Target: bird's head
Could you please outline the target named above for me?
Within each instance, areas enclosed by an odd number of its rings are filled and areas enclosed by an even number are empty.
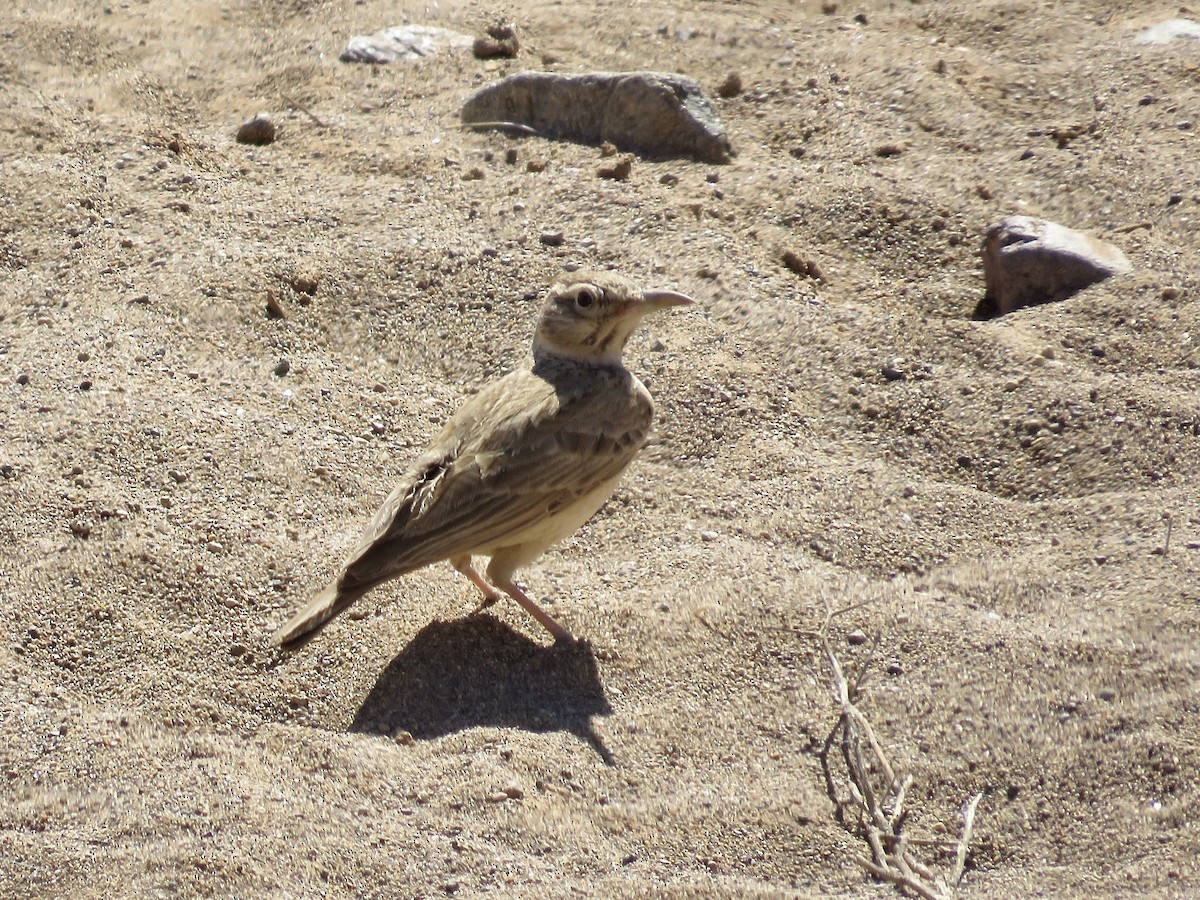
[[[667,308],[693,304],[692,298],[676,292],[661,290],[641,290],[625,278],[609,272],[577,272],[551,286],[546,297],[534,340],[534,355],[539,358],[548,355],[572,358],[581,361],[607,365],[620,365],[622,352],[631,334],[645,315]]]

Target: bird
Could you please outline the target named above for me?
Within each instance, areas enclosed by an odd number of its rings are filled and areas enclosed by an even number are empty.
[[[672,290],[641,290],[624,276],[608,271],[578,271],[559,279],[547,289],[532,342],[531,361],[483,388],[462,405],[410,466],[370,521],[339,574],[273,635],[273,643],[288,651],[303,645],[367,592],[386,582],[445,559],[484,595],[477,612],[509,595],[559,643],[573,643],[572,633],[543,610],[514,578],[515,572],[579,529],[609,499],[622,475],[648,440],[655,406],[644,384],[624,366],[621,355],[631,335],[645,316],[696,302],[689,296]],[[491,557],[484,574],[474,565],[475,556]]]

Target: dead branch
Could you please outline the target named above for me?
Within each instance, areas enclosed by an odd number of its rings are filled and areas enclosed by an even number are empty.
[[[865,664],[853,680],[848,678],[829,640],[829,626],[840,611],[830,610],[818,635],[833,676],[835,694],[840,714],[819,755],[829,797],[834,804],[839,823],[860,833],[871,850],[870,857],[858,857],[859,864],[876,878],[896,885],[900,890],[928,900],[951,900],[963,875],[981,794],[974,794],[964,806],[962,832],[953,846],[955,857],[948,884],[910,851],[910,839],[904,830],[907,814],[905,803],[913,781],[911,774],[898,777],[872,726],[856,704],[865,675]],[[846,773],[841,792],[830,762],[830,751],[837,745]]]

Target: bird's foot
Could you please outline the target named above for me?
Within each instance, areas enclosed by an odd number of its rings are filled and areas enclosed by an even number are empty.
[[[472,611],[471,616],[478,615],[491,607],[501,600],[505,596],[499,592],[493,592],[491,593],[485,593],[483,598],[477,607]]]

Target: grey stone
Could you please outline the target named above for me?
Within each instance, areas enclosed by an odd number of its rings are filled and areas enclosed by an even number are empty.
[[[667,158],[689,157],[708,163],[729,163],[733,151],[718,114],[698,84],[686,76],[655,72],[563,74],[522,71],[482,89],[465,102],[460,116],[465,124],[518,126],[544,137],[597,144],[606,141],[621,149],[648,157]]]
[[[985,235],[982,250],[986,294],[976,311],[977,317],[984,318],[1005,314],[1019,308],[1065,299],[1083,288],[1131,270],[1130,262],[1119,248],[1089,235],[1047,220],[1023,216],[1009,216],[990,226]]]
[[[415,25],[402,25],[385,29],[370,35],[359,35],[351,38],[340,56],[343,62],[386,64],[399,61],[412,62],[449,50],[466,50],[472,46],[472,37],[434,26]]]
[[[1185,39],[1200,40],[1200,23],[1186,19],[1178,18],[1163,21],[1140,32],[1133,39],[1135,43],[1148,44],[1165,44],[1177,39]]]

